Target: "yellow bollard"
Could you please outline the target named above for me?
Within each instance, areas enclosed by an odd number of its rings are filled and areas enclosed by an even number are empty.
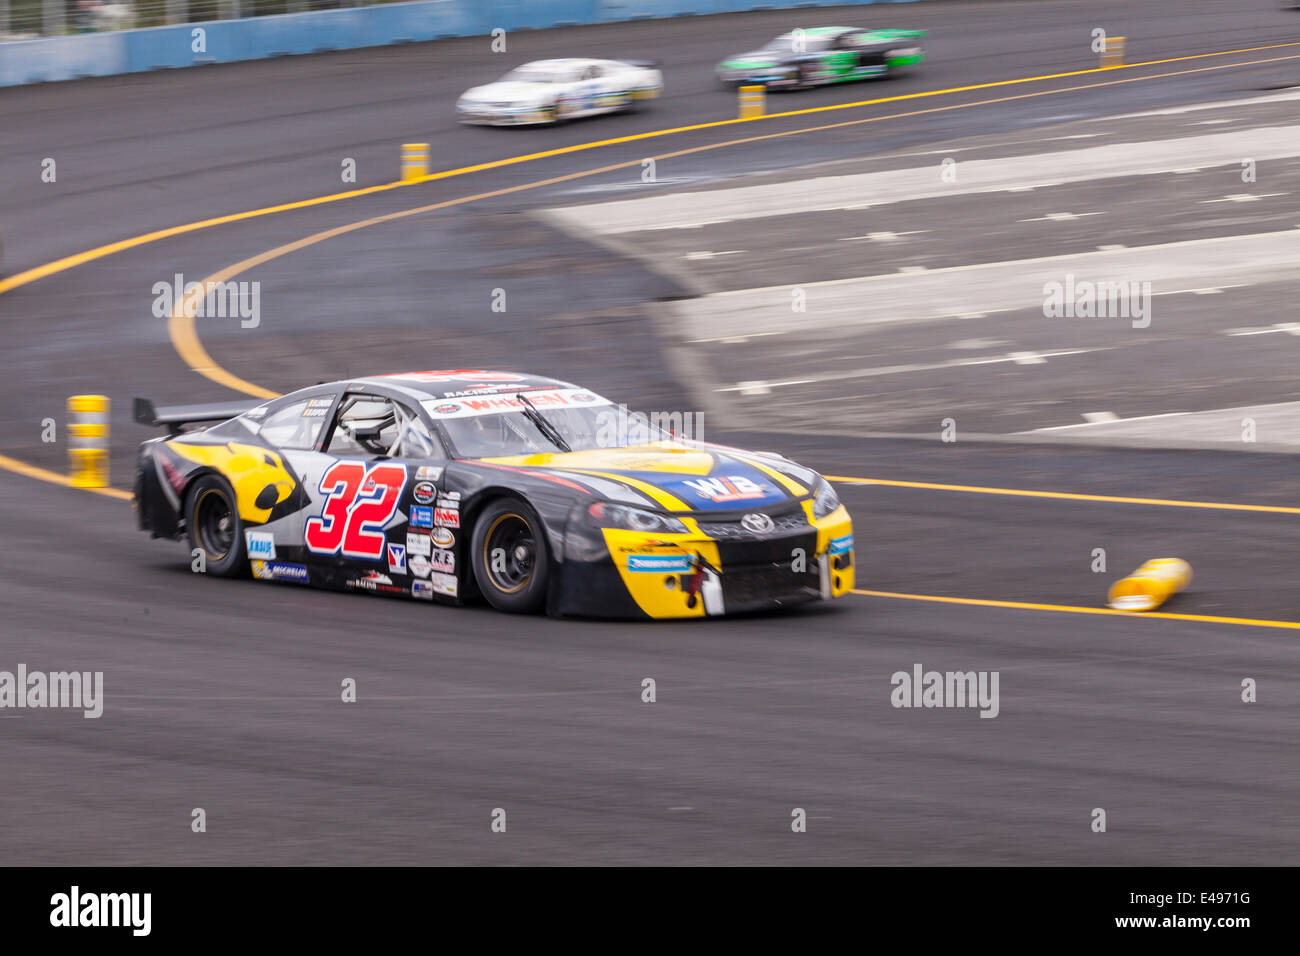
[[[1124,62],[1126,37],[1107,37],[1104,48],[1100,58],[1100,67],[1105,68],[1121,66]]]
[[[760,85],[739,86],[739,118],[743,119],[759,117],[765,115],[765,87]]]
[[[401,174],[402,181],[412,181],[417,180],[427,175],[428,171],[429,143],[410,143],[402,145]]]
[[[67,410],[71,417],[68,427],[69,441],[70,476],[74,487],[107,487],[109,483],[108,451],[110,399],[101,395],[74,395],[67,400]]]
[[[1192,568],[1186,561],[1176,558],[1150,559],[1129,576],[1115,583],[1109,590],[1108,605],[1113,609],[1131,611],[1147,611],[1159,606],[1170,597],[1186,588],[1192,580]]]

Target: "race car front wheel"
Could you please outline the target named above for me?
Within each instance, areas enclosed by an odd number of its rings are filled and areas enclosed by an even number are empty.
[[[233,577],[247,572],[242,522],[238,513],[234,492],[224,479],[215,475],[206,475],[196,480],[187,497],[186,517],[191,547],[203,553],[205,572],[222,577]]]
[[[510,613],[531,613],[541,610],[545,603],[550,559],[542,524],[532,508],[516,499],[500,499],[488,504],[475,523],[472,547],[474,574],[480,590],[493,608]]]

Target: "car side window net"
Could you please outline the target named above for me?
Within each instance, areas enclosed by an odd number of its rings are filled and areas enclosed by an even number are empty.
[[[387,454],[396,437],[397,429],[394,406],[391,400],[377,396],[353,395],[345,398],[340,406],[334,431],[326,450],[331,454],[344,455],[382,456]]]
[[[423,421],[400,404],[394,404],[397,421],[397,433],[389,453],[392,457],[409,458],[439,458],[444,457],[441,449]]]

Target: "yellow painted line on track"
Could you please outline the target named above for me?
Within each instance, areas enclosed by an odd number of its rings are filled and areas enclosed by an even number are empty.
[[[735,125],[877,105],[1065,78],[1115,72],[1165,64],[1300,46],[1300,41],[1279,44],[1183,56],[1103,68],[1097,67],[1031,77],[1024,77],[939,90],[924,91],[841,104],[833,104],[747,118],[734,118],[634,134],[562,147],[438,172],[407,181],[396,181],[217,217],[167,228],[101,246],[53,261],[0,280],[0,294],[77,266],[127,250],[187,233],[264,216],[322,205],[420,184],[588,150],[654,138]],[[1048,92],[1068,92],[1083,89],[1291,59],[1298,57],[1278,57],[1092,84]],[[754,137],[722,145],[734,145],[767,137]],[[848,123],[816,128],[828,129]]]
[[[1088,69],[985,83],[784,112],[743,119],[729,119],[580,144],[435,173],[410,181],[397,181],[183,224],[110,243],[0,279],[0,294],[116,253],[187,233],[259,217],[333,203],[427,182],[616,144],[748,122],[858,108],[873,105],[1076,76],[1113,72],[1155,65],[1299,46],[1295,42],[1141,62],[1116,67]],[[1300,58],[1300,54],[1134,77],[823,125],[816,127],[753,136],[671,152],[653,158],[659,160],[765,140],[869,123],[1100,87]],[[203,285],[226,280],[243,271],[299,249],[354,230],[400,218],[640,165],[639,159],[406,210],[327,230],[244,260],[204,280]],[[182,307],[169,318],[169,333],[175,348],[191,369],[234,390],[262,398],[273,398],[279,394],[240,378],[217,364],[203,347]],[[73,488],[69,480],[58,473],[0,455],[0,468]],[[130,494],[120,489],[88,489],[111,497],[130,498]],[[1279,510],[1240,505],[1245,510]]]
[[[395,182],[238,213],[235,213],[159,230],[98,247],[35,267],[0,280],[0,294],[92,261],[134,248],[183,234],[248,219],[330,203],[398,188],[409,184],[400,182]]]
[[[301,249],[350,232],[387,222],[512,193],[541,187],[640,164],[639,160],[535,182],[522,184],[399,211],[325,230],[266,251],[236,263],[202,280],[200,284],[204,289],[215,283],[225,282],[246,271]],[[197,334],[194,315],[186,315],[186,304],[198,295],[183,298],[176,304],[168,320],[168,334],[177,352],[193,371],[231,389],[259,398],[276,398],[279,393],[242,379],[219,365],[204,348]]]
[[[1272,513],[1279,514],[1300,514],[1300,507],[1279,506],[1118,496],[1099,495],[979,486],[975,486],[825,475],[826,480],[846,484],[870,485],[966,493],[1129,504],[1200,509]]]
[[[1052,74],[987,82],[939,90],[921,91],[847,103],[818,106],[748,117],[738,117],[646,132],[568,146],[427,175],[418,181],[429,181],[593,149],[654,138],[767,120],[780,119],[938,96],[1101,73],[1113,73],[1120,69],[1131,69],[1206,58],[1240,54],[1300,46],[1300,41],[1148,61],[1112,67],[1094,67]],[[1218,66],[1206,69],[1224,69],[1233,66],[1273,61],[1269,59],[1222,67]],[[1157,76],[1174,76],[1193,71],[1181,71]]]
[[[859,595],[884,598],[972,606],[1068,613],[1114,616],[1129,618],[1152,618],[1193,622],[1226,624],[1231,625],[1300,630],[1300,622],[1161,612],[1149,612],[1137,613],[1103,608],[963,598],[858,589],[853,589],[851,593]]]
[[[228,281],[242,272],[303,248],[352,231],[395,220],[503,195],[535,189],[641,165],[643,160],[637,159],[399,211],[329,229],[245,259],[203,280],[202,286]],[[1238,63],[1149,76],[1136,77],[949,105],[754,136],[691,147],[651,157],[657,161],[760,141],[935,113],[969,108],[1086,89],[1246,65]],[[197,336],[192,317],[184,315],[183,305],[179,302],[167,326],[173,345],[193,371],[234,390],[260,398],[276,398],[278,393],[242,379],[220,366],[203,347]],[[452,172],[458,173],[552,155],[556,150]],[[569,152],[624,140],[611,140],[561,149]],[[842,105],[797,112],[815,112],[846,107]],[[1255,62],[1300,59],[1297,55]],[[726,125],[737,121],[729,120],[710,125]],[[633,138],[642,138],[660,133],[639,134]],[[439,178],[442,174],[435,174],[425,179]],[[909,94],[901,99],[922,94]],[[999,81],[1004,84],[1018,81]]]
[[[132,500],[132,493],[121,489],[109,487],[97,488],[85,488],[74,485],[68,476],[2,455],[0,455],[0,467],[15,473],[50,483],[92,492],[109,497],[127,500]]]

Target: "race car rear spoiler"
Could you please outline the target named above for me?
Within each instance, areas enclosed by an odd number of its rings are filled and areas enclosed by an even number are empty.
[[[150,400],[138,396],[133,403],[133,417],[136,422],[149,427],[166,426],[171,434],[179,434],[186,425],[225,421],[258,406],[263,402],[246,400],[229,402],[172,406],[156,408]]]
[[[656,69],[661,66],[662,61],[658,59],[623,59],[620,61],[632,66],[644,68]]]

